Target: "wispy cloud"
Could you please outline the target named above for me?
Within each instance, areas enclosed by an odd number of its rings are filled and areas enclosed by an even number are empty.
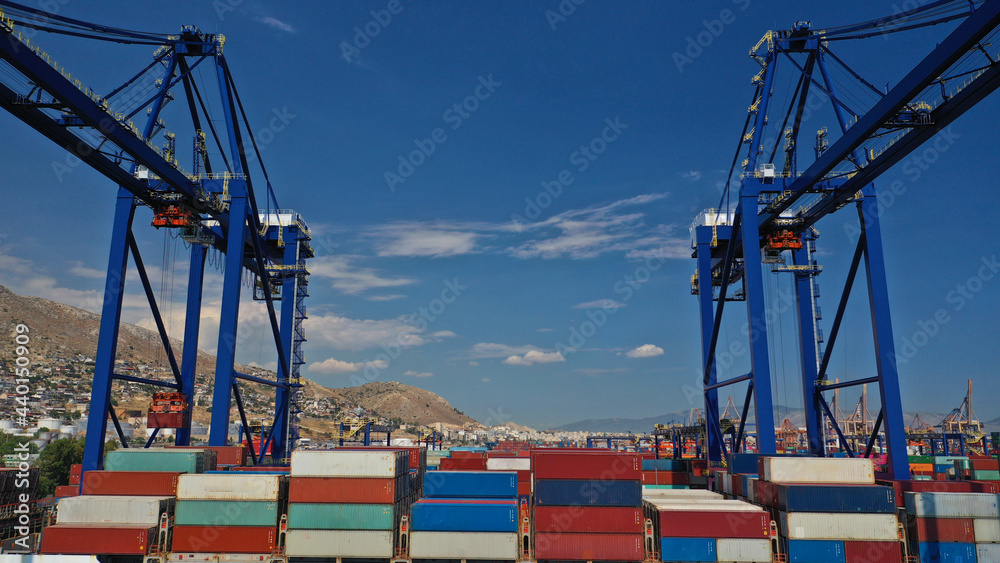
[[[626,304],[612,299],[601,299],[599,300],[591,301],[578,304],[573,307],[575,309],[604,309],[608,310],[613,309],[618,309],[626,306]]]
[[[67,272],[71,274],[80,277],[90,279],[103,279],[107,276],[107,271],[100,270],[93,268],[86,267],[82,261],[71,261],[72,266]]]
[[[489,230],[490,226],[482,225],[474,226],[458,224],[404,222],[371,229],[370,235],[375,239],[377,254],[383,257],[432,257],[437,258],[461,255],[476,252],[478,240],[484,236],[481,230]]]
[[[564,362],[565,360],[561,352],[545,352],[536,350],[532,350],[522,355],[513,355],[505,359],[503,363],[510,365],[529,366],[538,363],[545,363]]]
[[[664,354],[664,350],[661,348],[652,344],[644,344],[626,353],[626,356],[630,358],[647,358],[659,356]]]
[[[377,360],[369,362],[348,362],[337,360],[331,357],[321,362],[314,362],[309,365],[307,369],[310,373],[329,374],[339,374],[356,372],[369,366],[379,369],[384,369],[388,367],[388,363],[383,360]]]
[[[375,269],[367,267],[358,267],[351,263],[359,257],[346,255],[321,256],[314,259],[310,264],[310,273],[313,278],[326,279],[332,280],[332,286],[343,293],[348,294],[357,294],[373,289],[405,286],[416,283],[416,279],[405,277],[382,277]],[[380,296],[369,297],[370,300],[387,300],[402,297],[394,295],[390,296]]]
[[[311,315],[304,323],[311,341],[340,350],[362,350],[384,346],[405,348],[419,346],[440,340],[440,332],[429,334],[425,333],[425,327],[404,319],[365,320],[353,319],[336,315]]]
[[[512,346],[496,343],[477,343],[470,348],[469,357],[473,359],[504,358],[514,355],[521,355],[531,351],[541,350],[534,346]]]
[[[701,179],[702,175],[701,171],[695,170],[690,170],[681,174],[682,178],[687,179],[693,181],[697,181]]]
[[[268,16],[259,18],[258,21],[268,26],[281,31],[292,34],[296,33],[296,29],[290,24],[273,17]]]
[[[421,378],[433,377],[434,374],[429,372],[420,372],[409,370],[402,375],[407,376]]]

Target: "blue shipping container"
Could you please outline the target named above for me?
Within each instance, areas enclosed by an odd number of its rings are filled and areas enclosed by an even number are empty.
[[[893,488],[885,486],[851,485],[836,485],[795,484],[793,485],[778,485],[778,507],[788,512],[860,513],[875,513],[894,514],[896,510]]]
[[[951,472],[953,473],[955,469],[954,465],[950,464],[934,464],[933,467],[935,473],[942,473],[942,474]]]
[[[640,481],[567,480],[537,480],[534,484],[535,504],[540,505],[565,506],[617,506],[638,507],[642,505],[642,489]]]
[[[641,467],[643,471],[684,471],[687,469],[686,464],[683,460],[667,459],[641,459]]]
[[[846,563],[844,542],[835,540],[788,540],[788,563]]]
[[[416,531],[475,532],[518,532],[518,508],[516,502],[497,504],[480,504],[466,503],[456,504],[436,502],[428,503],[418,501],[411,506],[410,514],[411,520],[411,530]]]
[[[977,557],[975,544],[969,543],[943,542],[919,542],[920,563],[929,563],[976,562]]]
[[[424,481],[424,498],[516,498],[518,491],[517,472],[489,471],[437,471],[432,475],[426,475]]]
[[[801,457],[801,454],[767,454],[767,455],[755,453],[736,453],[730,454],[729,467],[729,472],[735,474],[758,474],[758,459],[761,457]]]
[[[716,547],[716,540],[712,538],[661,538],[661,560],[675,562],[717,562]]]

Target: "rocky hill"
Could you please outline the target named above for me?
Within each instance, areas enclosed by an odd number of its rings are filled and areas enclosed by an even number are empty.
[[[100,318],[97,314],[41,298],[18,295],[0,285],[0,337],[12,341],[16,324],[24,323],[31,327],[30,350],[34,366],[58,366],[73,365],[77,375],[45,377],[49,385],[66,384],[78,395],[89,395],[91,365],[84,364],[84,358],[92,358],[96,355]],[[361,408],[377,416],[412,424],[429,425],[438,422],[461,426],[481,426],[478,422],[457,410],[441,397],[431,392],[396,382],[377,382],[351,388],[327,388],[304,378],[303,399],[310,407],[305,408],[301,426],[305,436],[320,437],[327,435],[336,427],[339,414]],[[152,378],[169,377],[167,360],[157,333],[137,326],[122,323],[117,360],[136,366],[148,366],[154,370]],[[245,400],[252,416],[266,417],[273,406],[273,394],[265,385],[243,383]],[[137,391],[134,395],[125,391],[119,401],[119,407],[141,409],[147,404],[153,387],[116,383]],[[215,356],[199,351],[199,381],[209,393],[214,383]],[[237,364],[237,371],[273,378],[275,373]],[[203,407],[195,409],[193,420],[206,423],[211,416]],[[13,351],[10,346],[0,345],[0,359],[11,363]],[[171,343],[179,364],[181,360],[182,343],[175,340]]]

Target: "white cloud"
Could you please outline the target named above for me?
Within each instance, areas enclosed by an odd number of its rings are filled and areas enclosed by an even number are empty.
[[[307,369],[310,372],[324,374],[335,374],[356,372],[370,365],[371,366],[378,369],[386,369],[388,366],[388,362],[381,360],[377,360],[369,362],[356,362],[356,363],[341,361],[331,357],[321,362],[315,362],[310,364]]]
[[[477,343],[471,348],[469,356],[474,359],[498,358],[502,358],[514,355],[521,355],[531,351],[539,350],[539,348],[532,346],[512,346],[496,343]]]
[[[446,338],[457,337],[457,334],[452,331],[443,330],[441,331],[437,331],[430,334],[431,337],[436,338]]]
[[[684,178],[693,181],[697,181],[701,179],[702,175],[701,171],[695,170],[690,170],[680,175]]]
[[[304,323],[311,342],[342,350],[361,350],[385,345],[391,347],[397,346],[404,347],[421,346],[429,341],[421,328],[402,319],[370,320],[360,320],[334,315],[311,315]]]
[[[659,356],[664,354],[664,350],[661,348],[652,344],[644,344],[626,353],[626,356],[630,358],[646,358]]]
[[[107,275],[107,271],[86,267],[82,261],[74,261],[70,263],[73,265],[67,272],[73,275],[89,279],[105,279]]]
[[[370,301],[378,302],[382,302],[394,300],[404,298],[404,295],[396,294],[389,294],[387,295],[383,295],[371,296],[367,298]]]
[[[410,370],[402,374],[405,376],[410,376],[420,378],[433,377],[434,374],[429,372],[418,372]]]
[[[469,225],[449,225],[442,223],[431,224],[415,222],[398,223],[374,229],[371,234],[376,240],[377,255],[384,257],[446,257],[472,253],[476,251],[477,241],[484,235],[475,231],[476,227]]]
[[[468,361],[468,365],[473,367],[477,367],[480,365],[479,362],[474,361],[470,361],[469,363]]]
[[[483,377],[481,381],[484,383],[487,383],[491,381],[491,379],[487,377]]]
[[[352,256],[337,255],[335,256],[320,256],[310,262],[310,273],[313,278],[328,279],[333,281],[333,287],[346,294],[357,294],[372,289],[403,286],[417,283],[415,279],[403,277],[391,278],[381,277],[373,268],[358,267],[351,265]],[[369,300],[387,300],[403,296],[376,297],[370,297]]]
[[[268,26],[287,33],[296,33],[295,29],[292,25],[272,17],[271,16],[259,18],[258,21]]]
[[[508,357],[502,362],[511,365],[529,366],[537,363],[543,363],[564,362],[565,360],[560,351],[552,352],[545,352],[533,350],[526,353],[522,356],[514,355]]]
[[[601,299],[599,300],[591,301],[578,304],[573,307],[575,309],[604,309],[608,310],[621,308],[626,306],[626,304],[612,299]]]

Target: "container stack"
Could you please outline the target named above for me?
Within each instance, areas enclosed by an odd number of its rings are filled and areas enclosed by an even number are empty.
[[[516,472],[488,471],[436,471],[427,475],[424,488],[424,498],[414,503],[410,511],[411,528],[409,554],[412,559],[454,559],[513,560],[518,558],[519,551],[518,528],[519,509],[517,499],[518,478]]]
[[[686,462],[678,459],[642,459],[642,473],[641,480],[644,491],[652,489],[685,489],[690,488],[690,476]]]
[[[869,459],[785,457],[760,457],[759,462],[759,479],[753,483],[753,497],[755,502],[771,509],[777,514],[781,540],[790,563],[853,563],[859,561],[874,563],[901,563],[902,549],[894,492],[891,487],[875,485],[873,461]]]
[[[1000,461],[994,458],[976,457],[971,457],[965,460],[959,460],[955,461],[955,468],[958,479],[969,481],[1000,481]]]
[[[912,553],[919,553],[921,562],[949,562],[953,561],[991,563],[1000,561],[1000,496],[992,493],[906,492],[905,497],[908,534]]]
[[[535,557],[539,560],[584,561],[642,561],[645,557],[642,493],[640,455],[573,450],[534,450],[531,457],[534,480],[534,541]]]
[[[97,496],[93,494],[59,499],[57,507],[57,524],[46,527],[42,536],[41,554],[88,555],[145,555],[166,539],[157,534],[162,515],[173,512],[174,499],[169,497]]]
[[[217,468],[217,454],[214,450],[206,448],[187,449],[171,448],[128,448],[108,452],[105,457],[104,469],[108,471],[148,471],[190,473],[203,473]]]
[[[645,516],[651,519],[660,539],[659,544],[661,560],[665,562],[688,561],[707,562],[712,561],[767,563],[772,562],[773,553],[770,528],[771,518],[763,508],[738,500],[727,500],[717,493],[703,490],[658,490],[644,497]]]
[[[172,536],[172,551],[183,553],[206,553],[237,554],[241,553],[270,554],[276,545],[279,516],[284,513],[287,500],[287,477],[280,474],[257,474],[237,472],[221,472],[209,474],[184,474],[179,476],[177,488],[177,505]]]
[[[439,465],[439,469],[443,471],[487,471],[486,456],[486,452],[458,450],[450,450],[450,457],[440,459]]]
[[[286,538],[286,554],[291,557],[375,558],[393,558],[401,515],[406,513],[413,498],[410,485],[410,453],[407,449],[361,451],[338,449],[327,451],[296,451],[292,453],[288,513],[288,530]]]
[[[531,476],[531,460],[526,451],[523,455],[511,453],[488,454],[486,462],[486,469],[489,471],[513,471],[517,473],[518,483],[518,488],[517,492],[518,496],[525,497],[530,496],[532,491],[531,486],[532,481]]]
[[[410,482],[408,489],[411,495],[415,498],[420,498],[422,489],[424,476],[428,467],[428,452],[426,447],[418,446],[342,446],[335,449],[346,451],[405,451],[409,452],[409,474]]]

